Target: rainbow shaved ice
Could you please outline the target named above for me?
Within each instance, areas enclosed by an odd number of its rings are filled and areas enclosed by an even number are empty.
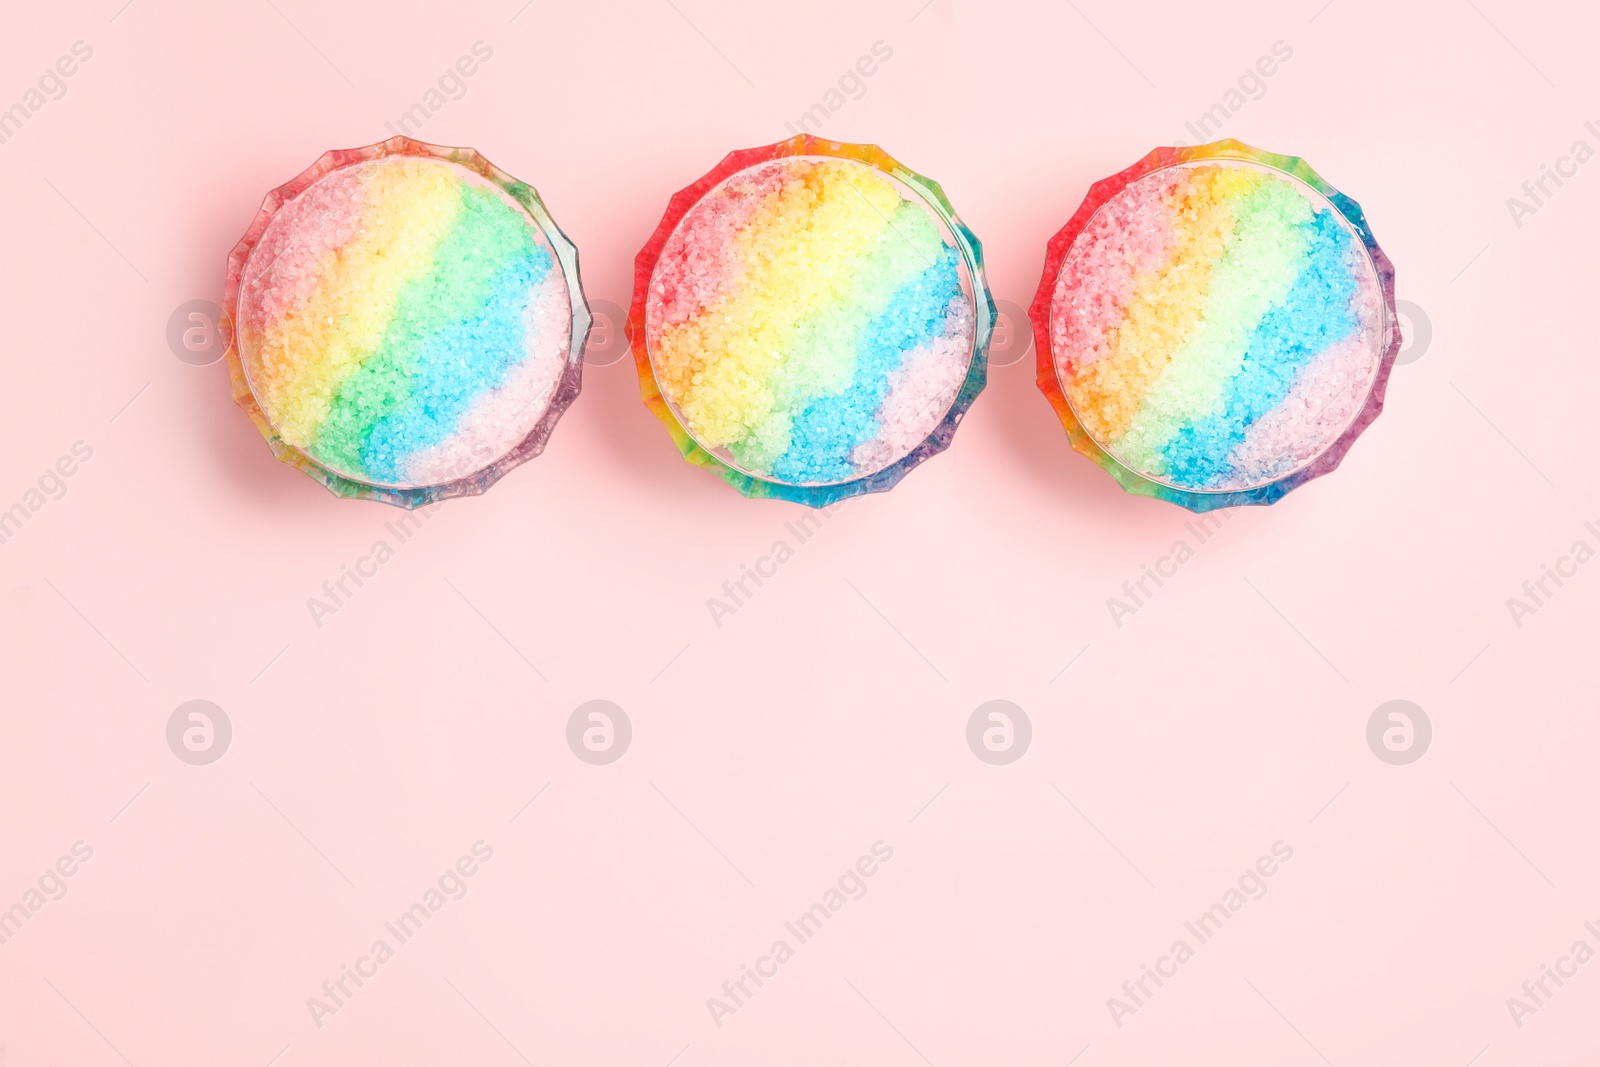
[[[923,204],[906,196],[894,178],[871,166],[845,158],[794,156],[775,159],[739,171],[718,184],[690,208],[663,247],[649,285],[645,307],[646,343],[659,389],[695,440],[751,476],[797,486],[838,484],[868,477],[902,459],[935,432],[955,402],[972,364],[976,322],[960,250],[948,240],[942,222]]]
[[[1092,440],[1131,472],[1187,493],[1250,492],[1300,473],[1334,447],[1368,407],[1390,339],[1383,285],[1365,243],[1339,210],[1304,184],[1265,166],[1224,158],[1167,166],[1135,179],[1106,201],[1075,239],[1059,269],[1049,309],[1049,336],[1056,377],[1077,421]]]
[[[483,470],[516,448],[545,416],[569,358],[573,310],[564,275],[540,229],[519,203],[474,170],[445,160],[402,153],[332,169],[279,208],[252,251],[240,281],[237,329],[239,358],[255,401],[277,436],[329,471],[358,483],[386,487],[442,486]]]

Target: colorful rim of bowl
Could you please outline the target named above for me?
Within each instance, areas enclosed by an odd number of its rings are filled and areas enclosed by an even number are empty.
[[[1037,356],[1037,384],[1055,409],[1074,448],[1110,474],[1129,492],[1166,500],[1197,512],[1243,505],[1269,505],[1304,483],[1335,469],[1358,437],[1382,410],[1388,379],[1403,340],[1395,302],[1393,265],[1378,245],[1359,205],[1329,184],[1301,158],[1266,153],[1231,138],[1200,146],[1156,149],[1126,169],[1093,185],[1079,209],[1050,241],[1041,282],[1029,310]],[[1379,337],[1387,337],[1366,400],[1340,435],[1310,462],[1271,483],[1243,490],[1188,490],[1157,481],[1127,466],[1094,440],[1078,419],[1058,375],[1051,337],[1051,310],[1058,274],[1072,246],[1103,205],[1136,180],[1168,167],[1210,160],[1233,160],[1265,167],[1299,181],[1325,198],[1360,240],[1378,279],[1384,318]]]
[[[249,415],[279,460],[303,471],[338,496],[374,500],[409,509],[457,497],[481,494],[511,470],[542,452],[558,420],[581,391],[582,354],[593,320],[580,282],[577,249],[552,219],[534,188],[500,170],[474,149],[438,146],[399,136],[363,148],[329,151],[295,178],[268,193],[246,233],[230,253],[220,329],[224,340],[234,401]],[[568,293],[573,318],[566,363],[542,418],[518,444],[483,468],[444,484],[416,487],[384,487],[355,480],[325,467],[299,448],[283,440],[259,406],[246,377],[233,324],[237,317],[243,275],[251,254],[279,209],[327,174],[347,166],[392,156],[411,156],[446,161],[468,169],[496,185],[525,210],[557,258]]]
[[[711,171],[673,196],[659,226],[636,258],[634,291],[627,322],[627,334],[637,367],[643,401],[666,427],[684,458],[717,474],[745,496],[788,500],[820,508],[857,495],[890,490],[913,468],[948,447],[963,416],[986,384],[988,351],[997,311],[984,274],[981,244],[971,230],[961,222],[939,184],[903,166],[877,146],[822,140],[807,133],[771,145],[731,152]],[[759,477],[733,467],[698,442],[678,418],[658,385],[648,348],[646,314],[650,283],[661,253],[680,222],[707,193],[734,174],[776,158],[818,156],[851,160],[876,168],[917,193],[953,236],[973,291],[975,330],[967,374],[943,419],[922,442],[898,460],[869,475],[839,483],[800,485]]]

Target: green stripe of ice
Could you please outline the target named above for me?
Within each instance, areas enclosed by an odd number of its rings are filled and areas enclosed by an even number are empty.
[[[850,263],[850,298],[820,310],[797,323],[796,332],[773,381],[777,409],[752,436],[728,445],[737,462],[748,470],[767,471],[790,448],[792,423],[788,412],[817,397],[840,394],[850,387],[856,370],[856,356],[867,326],[886,310],[897,290],[938,262],[944,244],[940,229],[925,209],[909,201],[901,201],[874,250]]]
[[[346,471],[362,471],[361,450],[371,430],[379,420],[411,402],[412,378],[427,340],[452,325],[473,318],[490,298],[496,277],[514,257],[529,254],[536,244],[525,219],[492,191],[463,183],[460,188],[461,209],[454,226],[434,250],[433,270],[404,284],[378,350],[340,388],[328,417],[322,425],[313,452],[317,459]]]
[[[1255,188],[1235,205],[1235,229],[1226,240],[1224,253],[1215,263],[1200,322],[1141,401],[1138,413],[1119,437],[1112,442],[1112,450],[1135,469],[1158,474],[1165,472],[1164,445],[1179,429],[1220,410],[1226,384],[1239,372],[1253,333],[1266,312],[1285,300],[1304,261],[1307,240],[1300,225],[1312,217],[1311,204],[1285,181],[1265,175]]]

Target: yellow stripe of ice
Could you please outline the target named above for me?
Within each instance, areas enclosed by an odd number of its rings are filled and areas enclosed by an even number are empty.
[[[901,198],[891,182],[869,169],[852,163],[829,161],[808,166],[758,209],[737,236],[737,254],[745,272],[739,284],[692,320],[663,329],[654,349],[665,394],[677,403],[702,442],[711,447],[724,446],[746,436],[773,416],[788,379],[808,374],[807,368],[785,368],[775,362],[790,348],[798,323],[846,298],[854,286],[854,269],[882,241]],[[844,368],[842,380],[848,383],[850,368]]]
[[[365,198],[359,231],[351,242],[331,252],[322,266],[320,281],[307,302],[269,325],[252,345],[256,361],[264,372],[262,404],[284,440],[301,448],[311,447],[341,385],[379,347],[405,284],[431,272],[436,246],[453,227],[461,209],[459,182],[447,166],[408,158],[387,160],[362,174]]]
[[[1177,430],[1219,411],[1227,383],[1239,373],[1252,334],[1264,315],[1287,297],[1305,256],[1306,239],[1299,225],[1311,217],[1311,204],[1284,180],[1234,168],[1224,168],[1209,180],[1220,185],[1244,179],[1254,184],[1234,210],[1239,222],[1221,259],[1214,266],[1202,318],[1156,382],[1142,397],[1137,414],[1111,446],[1123,461],[1141,470],[1160,474],[1164,469],[1161,449]]]
[[[1142,397],[1163,374],[1176,351],[1180,350],[1200,320],[1215,264],[1236,224],[1232,200],[1254,175],[1236,168],[1195,170],[1181,183],[1167,205],[1174,232],[1171,257],[1160,269],[1140,275],[1123,320],[1110,338],[1108,355],[1085,369],[1069,383],[1074,409],[1091,435],[1100,442],[1114,441],[1136,417]]]

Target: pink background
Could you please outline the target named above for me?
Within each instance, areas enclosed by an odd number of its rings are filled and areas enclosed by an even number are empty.
[[[1505,601],[1600,523],[1593,312],[1599,161],[1516,225],[1505,202],[1600,121],[1593,8],[1496,0],[1133,5],[898,0],[761,6],[724,0],[505,0],[334,7],[302,0],[74,2],[10,7],[0,39],[0,107],[10,106],[79,39],[94,53],[0,150],[6,386],[0,397],[0,509],[17,502],[79,440],[94,453],[0,550],[5,741],[0,746],[0,909],[18,901],[80,839],[94,854],[0,950],[0,1064],[917,1064],[1593,1064],[1600,1056],[1600,961],[1589,962],[1518,1028],[1505,1002],[1600,922],[1595,647],[1600,563],[1587,564],[1518,628]],[[1027,305],[1050,237],[1097,179],[1176,139],[1280,39],[1294,54],[1221,132],[1306,159],[1361,204],[1433,334],[1393,376],[1387,409],[1338,470],[1270,508],[1241,512],[1119,629],[1105,602],[1185,534],[1186,512],[1130,496],[1074,452],[1032,379],[1031,357],[998,368],[950,448],[888,494],[847,504],[735,615],[715,627],[705,602],[774,544],[803,508],[746,499],[684,461],[641,403],[629,361],[594,366],[546,452],[480,498],[449,503],[320,629],[305,602],[385,533],[392,508],[338,499],[272,456],[228,394],[225,366],[178,360],[164,337],[174,307],[221,296],[224,259],[267,192],[331,148],[370,144],[479,39],[494,56],[419,132],[433,143],[471,145],[537,188],[580,250],[590,299],[627,304],[633,258],[675,192],[735,148],[772,142],[881,39],[895,54],[823,128],[835,139],[872,140],[939,182],[983,242],[996,298]],[[894,858],[719,1029],[705,1005],[879,839]],[[480,839],[494,858],[319,1029],[306,1005]],[[1280,839],[1294,858],[1120,1028],[1106,1005]],[[632,749],[609,767],[582,763],[565,744],[567,716],[594,697],[616,701],[632,719]],[[1426,709],[1435,737],[1420,762],[1388,766],[1366,746],[1368,716],[1396,697]],[[219,763],[191,767],[166,746],[168,716],[197,697],[225,708],[235,735]],[[996,697],[1026,709],[1033,745],[1008,767],[979,762],[964,739],[969,714]]]

